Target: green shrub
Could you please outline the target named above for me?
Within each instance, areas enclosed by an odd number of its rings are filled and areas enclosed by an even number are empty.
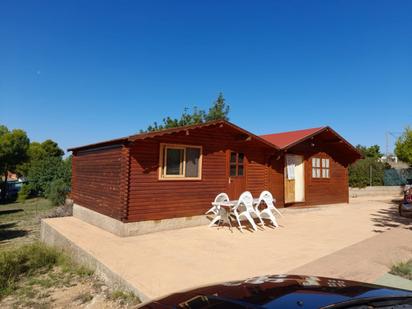
[[[380,162],[373,158],[367,158],[359,160],[349,167],[349,183],[350,187],[355,187],[362,188],[370,185],[370,170],[372,166],[372,186],[379,186],[384,185],[384,171],[387,167],[385,163]]]
[[[409,262],[401,262],[396,264],[392,266],[390,273],[396,275],[403,277],[407,279],[412,280],[412,260],[407,261]]]
[[[118,290],[113,290],[109,296],[109,300],[110,299],[114,301],[118,301],[120,304],[125,305],[135,305],[139,303],[140,303],[140,299],[133,293],[129,291]]]
[[[46,193],[46,197],[51,201],[53,205],[63,205],[65,202],[66,197],[69,191],[69,189],[66,183],[61,179],[58,179],[51,182]]]
[[[60,179],[66,184],[66,187],[70,188],[71,178],[71,158],[63,160],[59,157],[46,157],[46,158],[33,162],[31,165],[28,175],[30,189],[37,195],[47,197],[47,193],[53,181]]]
[[[18,193],[18,196],[17,201],[21,203],[25,203],[25,202],[30,195],[31,189],[30,191],[30,187],[26,184],[24,185],[23,185],[21,189]]]

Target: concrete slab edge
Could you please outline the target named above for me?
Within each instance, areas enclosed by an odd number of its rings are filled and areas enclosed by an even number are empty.
[[[116,273],[111,270],[105,265],[99,261],[90,254],[65,237],[52,227],[45,220],[41,220],[41,241],[46,244],[60,249],[69,255],[77,262],[95,271],[96,275],[109,285],[113,287],[114,289],[121,288],[125,290],[133,292],[142,302],[146,302],[152,299],[146,295]]]
[[[162,231],[205,225],[209,224],[210,220],[204,215],[188,217],[182,217],[158,220],[151,220],[136,222],[131,222],[125,223],[92,210],[77,204],[73,204],[73,216],[83,221],[110,232],[118,236],[123,237],[134,236],[151,233]]]
[[[377,279],[374,283],[378,285],[388,286],[396,288],[408,290],[412,290],[412,281],[389,273],[387,273]]]

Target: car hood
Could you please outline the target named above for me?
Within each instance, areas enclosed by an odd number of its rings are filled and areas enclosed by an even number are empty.
[[[339,279],[311,276],[287,275],[272,275],[251,278],[246,280],[229,282],[200,288],[180,293],[173,294],[161,299],[145,304],[140,308],[256,308],[318,308],[351,300],[368,298],[398,296],[412,296],[412,291],[404,290],[357,282]]]

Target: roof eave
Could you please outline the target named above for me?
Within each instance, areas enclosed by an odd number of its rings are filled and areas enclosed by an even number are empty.
[[[67,151],[72,151],[70,152],[83,150],[101,147],[118,144],[124,144],[128,142],[128,138],[127,137],[123,137],[123,138],[114,139],[96,143],[84,145],[81,146],[68,148]]]
[[[357,160],[362,158],[363,157],[359,150],[351,144],[344,138],[329,126],[325,126],[314,132],[298,140],[291,143],[286,146],[282,147],[282,150],[286,151],[291,148],[297,145],[298,144],[303,142],[325,131],[330,131],[334,134],[342,141],[354,152],[358,155],[358,159]]]
[[[121,138],[82,146],[78,147],[73,147],[66,150],[69,151],[76,151],[95,148],[113,144],[120,143],[134,142],[140,140],[176,133],[184,131],[194,130],[194,129],[207,127],[215,125],[225,125],[230,127],[251,137],[259,142],[264,144],[268,147],[273,148],[276,150],[280,150],[279,147],[252,133],[246,130],[241,128],[234,124],[226,120],[216,120],[210,122],[199,124],[179,127],[156,131],[137,134],[126,137]]]

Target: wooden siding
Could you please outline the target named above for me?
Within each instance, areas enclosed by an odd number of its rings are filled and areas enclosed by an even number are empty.
[[[121,144],[116,148],[109,148],[96,151],[73,151],[72,197],[75,203],[125,222],[154,220],[201,215],[211,207],[211,202],[219,192],[229,192],[229,168],[228,159],[231,151],[245,153],[245,186],[241,188],[249,191],[257,198],[262,190],[269,190],[276,200],[277,207],[284,207],[284,155],[254,140],[248,139],[243,135],[228,127],[205,127],[190,131],[185,131],[135,141],[126,146]],[[348,202],[348,174],[344,156],[332,146],[316,139],[300,144],[287,152],[303,155],[305,166],[305,203],[287,204],[287,206],[294,206],[326,204]],[[159,153],[161,143],[202,146],[202,176],[200,180],[159,180]],[[330,159],[330,179],[312,179],[311,160],[313,156]],[[232,200],[238,196],[231,196]]]
[[[105,149],[100,150],[74,153],[72,160],[72,189],[71,196],[75,203],[119,220],[125,220],[127,205],[127,200],[124,194],[128,185],[128,180],[125,176],[128,169],[128,163],[124,147],[118,146],[117,148]]]
[[[271,160],[271,166],[268,170],[269,176],[269,183],[268,187],[273,196],[276,200],[276,207],[284,207],[284,156],[280,156]]]
[[[305,188],[306,204],[313,205],[341,203],[347,203],[349,198],[348,173],[347,168],[337,161],[331,156],[324,152],[319,152],[305,157]],[[312,178],[312,157],[327,158],[330,160],[330,178]]]
[[[238,140],[235,134],[224,128],[204,128],[188,134],[184,132],[140,141],[131,146],[129,204],[128,221],[156,220],[161,219],[201,215],[211,207],[211,203],[218,193],[227,191],[228,185],[228,172],[227,151],[233,150],[245,153],[248,162],[246,172],[246,190],[250,190],[256,196],[263,190],[268,189],[268,167],[265,163],[266,150],[252,141]],[[202,180],[159,180],[158,174],[160,143],[176,143],[198,146],[203,146],[202,175]]]

